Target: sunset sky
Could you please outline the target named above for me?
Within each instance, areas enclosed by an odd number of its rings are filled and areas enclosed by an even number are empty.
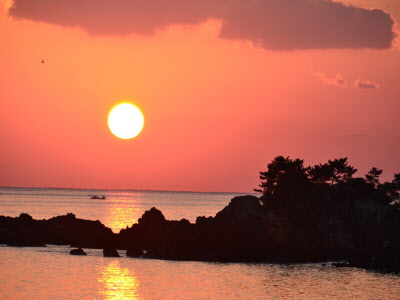
[[[355,175],[362,176],[373,166],[383,169],[383,180],[391,180],[394,172],[400,172],[400,50],[397,36],[400,7],[400,0],[349,0],[345,1],[315,0],[153,0],[91,0],[18,0],[10,1],[0,0],[0,89],[1,93],[0,144],[0,186],[176,190],[201,191],[251,192],[259,183],[258,173],[277,155],[304,158],[306,166],[345,156],[360,171]],[[115,137],[107,127],[107,117],[111,108],[120,101],[130,101],[142,110],[145,120],[143,131],[135,138],[126,141]]]

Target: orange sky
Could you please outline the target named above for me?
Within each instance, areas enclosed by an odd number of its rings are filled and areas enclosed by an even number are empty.
[[[372,49],[356,45],[353,50],[343,45],[323,47],[297,42],[300,49],[278,49],[268,38],[269,31],[262,32],[262,43],[254,42],[252,26],[242,39],[237,31],[229,32],[223,29],[227,22],[218,17],[208,17],[198,22],[177,22],[156,28],[154,33],[94,33],[78,21],[73,26],[53,21],[29,15],[22,17],[7,14],[12,1],[0,0],[0,86],[1,96],[0,143],[0,186],[60,187],[249,192],[259,184],[258,173],[277,155],[305,158],[306,166],[347,155],[351,164],[359,169],[357,175],[362,176],[373,166],[384,169],[383,179],[390,180],[394,172],[400,172],[400,54],[395,40],[391,49]],[[114,105],[123,100],[129,100],[141,108],[145,117],[145,128],[139,136],[131,140],[121,140],[112,135],[107,126],[107,113]],[[395,19],[400,17],[400,1],[364,1],[366,8],[375,7],[387,11]],[[363,1],[344,1],[359,6]]]

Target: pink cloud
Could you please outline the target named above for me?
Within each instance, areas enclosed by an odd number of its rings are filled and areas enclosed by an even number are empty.
[[[319,72],[312,71],[316,77],[320,79],[324,84],[341,87],[347,88],[345,87],[350,87],[364,89],[373,89],[380,88],[380,85],[377,83],[372,81],[359,78],[357,79],[352,83],[348,81],[344,80],[342,75],[338,73],[335,77],[328,77],[326,74]]]
[[[364,89],[373,89],[380,88],[379,84],[376,83],[368,80],[357,79],[356,81],[355,79],[353,86],[357,88]]]
[[[318,72],[313,72],[315,76],[319,78],[320,80],[326,84],[341,87],[347,87],[348,85],[348,84],[343,78],[341,74],[337,74],[336,76],[331,78],[329,77],[325,74]]]

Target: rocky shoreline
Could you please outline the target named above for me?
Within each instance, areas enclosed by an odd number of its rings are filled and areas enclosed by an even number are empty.
[[[393,207],[382,205],[374,201],[360,200],[345,202],[334,208],[322,207],[311,215],[300,216],[301,211],[291,211],[263,206],[259,198],[252,196],[234,197],[229,204],[214,217],[198,217],[194,224],[185,219],[178,221],[166,220],[161,211],[153,208],[143,214],[138,222],[116,234],[99,221],[77,219],[73,213],[44,220],[35,220],[27,214],[22,214],[16,218],[0,216],[0,244],[6,244],[10,246],[43,246],[47,244],[66,245],[82,248],[115,249],[127,250],[127,256],[134,257],[181,260],[232,262],[267,262],[290,263],[334,261],[342,260],[347,262],[336,266],[348,266],[396,272],[400,272],[400,211]]]

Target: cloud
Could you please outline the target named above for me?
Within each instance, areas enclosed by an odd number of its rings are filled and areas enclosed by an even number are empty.
[[[369,80],[360,79],[360,78],[357,79],[352,83],[343,79],[343,76],[340,74],[338,74],[334,77],[329,77],[325,74],[320,72],[316,72],[312,70],[310,71],[325,84],[335,86],[347,88],[347,87],[351,87],[363,89],[373,89],[380,88],[380,85],[376,83]]]
[[[367,80],[358,79],[354,82],[353,86],[362,89],[373,89],[380,88],[380,87],[377,83]]]
[[[323,82],[329,85],[337,86],[342,87],[347,87],[348,85],[348,83],[343,79],[342,75],[338,74],[335,77],[331,78],[330,78],[325,74],[318,72],[314,72],[313,70],[314,75],[320,79]]]
[[[394,19],[387,13],[378,9],[366,9],[349,6],[330,0],[176,0],[55,0],[14,0],[14,6],[9,10],[10,15],[16,18],[23,18],[66,26],[78,26],[93,34],[105,34],[122,35],[131,33],[148,34],[172,24],[195,24],[211,19],[218,19],[222,23],[220,37],[235,40],[248,40],[267,49],[282,50],[326,48],[374,48],[379,49],[390,48],[396,35],[394,31]]]
[[[234,2],[241,4],[229,11],[224,20],[225,22],[221,32],[222,37],[237,39],[249,39],[258,43],[266,48],[275,49],[294,49],[299,48],[303,49],[322,48],[390,48],[395,35],[393,30],[394,22],[390,15],[381,10],[375,9],[371,10],[358,8],[327,0],[278,0],[252,1],[240,0]]]

